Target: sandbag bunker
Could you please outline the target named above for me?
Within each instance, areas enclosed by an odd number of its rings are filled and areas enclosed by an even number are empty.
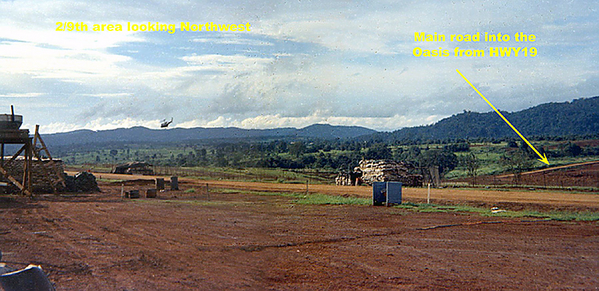
[[[58,159],[53,159],[39,132],[39,125],[36,125],[34,135],[30,137],[29,130],[20,128],[23,122],[23,116],[14,114],[14,107],[11,106],[11,114],[0,114],[0,193],[10,194],[17,193],[32,197],[34,193],[51,193],[68,192],[99,191],[95,178],[91,173],[80,173],[72,177],[65,175],[62,161]],[[5,156],[6,152],[15,149],[14,154]]]
[[[164,178],[157,178],[153,181],[155,181],[155,187],[153,188],[145,189],[145,198],[157,198],[157,193],[166,191],[165,186],[167,184]],[[125,191],[123,183],[121,190],[121,197],[126,198],[132,199],[141,198],[141,193],[143,193],[143,190],[135,189],[129,191]],[[170,190],[173,191],[179,190],[179,181],[177,176],[171,176],[168,184],[170,184]]]

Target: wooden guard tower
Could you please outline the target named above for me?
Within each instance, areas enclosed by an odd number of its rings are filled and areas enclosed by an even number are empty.
[[[11,105],[11,114],[0,114],[0,176],[6,179],[20,190],[22,195],[33,196],[32,185],[32,163],[35,157],[39,163],[43,163],[41,152],[45,151],[47,157],[46,161],[49,166],[54,166],[54,161],[50,153],[42,139],[39,133],[39,125],[36,125],[34,137],[29,137],[29,129],[20,129],[22,122],[22,115],[14,115],[14,109]],[[22,155],[23,161],[23,175],[20,181],[4,166],[9,162],[13,162]],[[5,144],[14,144],[21,145],[21,148],[7,160],[5,158]],[[65,181],[61,172],[57,168],[53,168],[56,170],[57,182],[66,187]],[[41,165],[39,169],[45,172],[44,175],[52,175]],[[56,184],[53,182],[52,186],[56,193]],[[41,147],[37,148],[38,141]]]
[[[33,148],[32,139],[29,135],[29,129],[19,129],[22,123],[22,116],[14,114],[14,109],[11,104],[11,114],[4,114],[0,115],[0,174],[7,179],[13,184],[20,189],[21,194],[31,196],[33,195],[31,191],[31,165],[33,153]],[[20,149],[10,158],[11,161],[16,159],[23,153],[24,157],[23,166],[24,166],[23,173],[22,182],[20,182],[5,169],[5,144],[15,144],[22,145]]]

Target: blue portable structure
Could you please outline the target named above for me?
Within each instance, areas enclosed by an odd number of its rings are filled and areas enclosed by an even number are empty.
[[[388,206],[392,204],[402,204],[402,182],[373,182],[373,205],[383,205]]]

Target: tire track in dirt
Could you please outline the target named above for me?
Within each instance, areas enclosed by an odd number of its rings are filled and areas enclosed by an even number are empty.
[[[187,252],[196,250],[181,240],[161,235],[164,231],[141,228],[147,222],[143,217],[139,217],[140,210],[135,208],[135,204],[125,202],[118,204],[123,207],[113,207],[113,202],[108,203],[84,202],[48,202],[52,204],[43,210],[46,223],[41,227],[47,229],[46,233],[50,239],[60,242],[59,245],[51,244],[56,250],[52,253],[61,253],[61,258],[54,262],[42,264],[50,267],[53,275],[52,280],[57,280],[57,286],[69,285],[70,277],[86,277],[86,288],[102,290],[115,290],[123,279],[119,277],[164,267],[161,255],[166,252],[181,258]],[[113,217],[123,218],[124,215],[125,219],[137,216],[139,223],[129,226],[121,219],[114,219]],[[148,249],[148,242],[152,242],[152,247]],[[125,213],[129,209],[131,214]],[[74,263],[60,263],[65,261]],[[153,289],[150,285],[147,290]]]
[[[64,222],[72,221],[72,219],[56,213],[49,213],[47,208],[38,209],[33,209],[33,216],[41,217],[42,227],[44,224],[49,231],[40,232],[50,239],[61,243],[57,248],[63,248],[67,254],[68,253],[72,260],[78,261],[80,263],[65,265],[58,265],[51,262],[45,262],[43,266],[49,266],[51,271],[57,275],[72,274],[82,275],[81,273],[90,275],[91,279],[96,286],[100,287],[102,284],[95,272],[97,272],[96,268],[86,263],[86,258],[79,254],[88,252],[82,251],[85,247],[81,245],[79,237],[73,236],[74,232],[74,228],[61,224]],[[48,216],[53,217],[59,217],[57,218],[48,218]],[[58,220],[60,224],[55,223]]]
[[[138,214],[125,215],[127,220],[121,221],[116,221],[108,218],[108,210],[100,211],[91,206],[95,203],[86,203],[83,205],[93,204],[88,206],[84,215],[77,215],[72,212],[62,211],[60,215],[68,221],[70,225],[65,227],[72,229],[76,229],[90,235],[90,240],[103,241],[109,242],[110,248],[121,248],[125,245],[129,248],[136,248],[143,249],[147,244],[147,239],[152,238],[155,243],[176,244],[178,248],[183,248],[188,245],[186,242],[170,237],[156,235],[163,230],[156,228],[152,229],[151,225],[141,218],[137,217]],[[141,223],[129,226],[128,221],[139,220]],[[99,218],[98,219],[87,222],[93,217]],[[131,213],[137,213],[137,210],[131,210]],[[65,208],[73,209],[75,207],[69,206]],[[128,206],[135,207],[135,203]]]
[[[226,246],[222,249],[239,249],[250,252],[259,251],[271,248],[282,248],[293,247],[316,244],[323,244],[343,242],[348,242],[357,240],[398,235],[404,235],[408,233],[412,233],[418,231],[430,230],[440,228],[464,226],[474,226],[486,224],[496,224],[507,223],[511,224],[524,223],[534,223],[549,222],[550,220],[543,219],[533,220],[528,220],[525,219],[521,220],[501,220],[485,221],[467,222],[454,224],[436,225],[416,228],[412,230],[393,231],[381,233],[374,233],[356,236],[346,236],[327,239],[322,239],[293,242],[278,244],[251,245],[241,246]]]

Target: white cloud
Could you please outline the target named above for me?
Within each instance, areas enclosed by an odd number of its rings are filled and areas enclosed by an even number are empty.
[[[68,81],[82,82],[95,78],[110,78],[119,72],[118,63],[128,61],[128,57],[109,54],[100,51],[92,50],[73,50],[51,49],[41,47],[33,43],[23,42],[0,43],[0,73],[15,74],[30,74],[40,78],[51,78]]]
[[[302,1],[249,1],[243,4],[178,1],[100,1],[0,1],[0,98],[9,98],[37,123],[47,124],[54,130],[77,128],[101,129],[129,125],[156,126],[154,119],[174,116],[180,126],[237,126],[251,128],[306,125],[324,122],[336,124],[361,125],[377,129],[392,129],[431,122],[463,110],[488,111],[487,107],[454,70],[459,69],[502,110],[518,110],[548,101],[563,101],[579,97],[599,95],[593,82],[599,78],[597,45],[599,41],[599,24],[595,21],[598,4],[592,1],[575,1],[571,4],[531,1],[505,2],[473,1],[374,1],[364,2],[328,1],[313,3]],[[437,43],[415,44],[412,36],[415,31],[450,33],[498,32],[507,33],[523,32],[536,34],[539,54],[536,58],[416,58],[410,53],[416,45],[433,48],[473,47],[485,49],[494,44]],[[56,21],[95,23],[156,22],[167,23],[212,21],[222,23],[252,22],[252,32],[232,34],[167,33],[95,32],[56,32]],[[40,103],[54,110],[42,112]]]
[[[209,70],[214,70],[231,71],[236,73],[240,73],[251,70],[260,70],[266,64],[272,61],[271,59],[267,58],[249,57],[241,55],[223,55],[211,54],[205,55],[193,55],[180,58],[185,61],[190,65],[190,69]]]
[[[29,92],[27,93],[16,93],[0,94],[0,98],[31,98],[38,97],[43,95],[43,93]]]
[[[201,127],[224,127],[231,126],[243,128],[255,129],[276,128],[287,127],[302,128],[314,124],[322,123],[334,125],[360,126],[382,130],[393,130],[399,128],[432,123],[438,121],[439,116],[421,116],[413,118],[405,116],[396,115],[389,117],[350,117],[322,115],[318,112],[308,116],[298,117],[286,117],[279,114],[273,115],[264,115],[238,120],[221,116],[213,120],[194,120],[177,124],[176,127],[186,128]]]
[[[75,124],[71,123],[57,122],[46,124],[40,126],[40,132],[46,134],[84,129],[96,130],[107,130],[119,128],[129,128],[137,126],[144,126],[144,127],[156,129],[160,127],[160,120],[140,120],[132,118],[126,118],[117,120],[108,118],[98,118],[84,124]],[[21,128],[34,128],[34,125],[26,123]]]
[[[256,39],[244,38],[237,34],[225,33],[217,37],[211,37],[195,38],[191,41],[198,43],[220,44],[229,45],[237,45],[256,46],[260,47],[261,46],[275,46],[272,42]]]
[[[115,98],[130,97],[133,95],[130,93],[96,93],[94,94],[80,94],[83,96],[95,97],[106,98]]]

